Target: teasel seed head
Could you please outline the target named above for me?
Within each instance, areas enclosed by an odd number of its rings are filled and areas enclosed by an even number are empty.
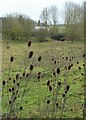
[[[39,56],[38,59],[38,61],[41,61],[41,58],[43,57]]]
[[[33,69],[33,65],[30,65],[30,68],[29,68],[31,72]]]
[[[52,90],[52,86],[49,86],[49,90],[51,93]]]
[[[28,47],[32,46],[31,45],[31,41],[28,41]]]
[[[4,81],[3,80],[2,85],[5,85],[7,83]]]
[[[51,85],[50,84],[50,80],[47,81],[47,86]]]
[[[60,68],[57,68],[57,74],[60,74]]]
[[[47,100],[47,104],[50,104],[50,100]]]
[[[12,56],[11,55],[10,62],[13,62],[14,61],[14,57]]]

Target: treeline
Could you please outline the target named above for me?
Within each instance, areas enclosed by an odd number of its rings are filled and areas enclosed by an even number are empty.
[[[3,35],[3,39],[4,39],[7,38],[5,39],[15,40],[26,39],[31,36],[32,32],[34,28],[34,21],[28,17],[27,17],[23,15],[14,14],[11,14],[7,15],[7,16],[3,18],[2,22],[3,26],[2,29]]]
[[[65,5],[65,9],[62,16],[62,12],[61,15],[62,17],[63,15],[64,23],[63,25],[59,25],[58,22],[58,8],[56,6],[52,6],[49,8],[44,8],[41,12],[40,16],[40,20],[37,21],[39,22],[36,22],[28,17],[27,17],[23,15],[14,14],[10,14],[3,18],[3,25],[2,29],[3,35],[3,39],[16,40],[27,40],[31,37],[35,37],[38,40],[43,41],[47,38],[54,38],[51,36],[57,36],[58,39],[58,35],[64,35],[67,41],[68,40],[82,40],[84,37],[84,8],[82,3],[82,5],[71,2],[66,2]],[[36,29],[34,28],[39,27]]]

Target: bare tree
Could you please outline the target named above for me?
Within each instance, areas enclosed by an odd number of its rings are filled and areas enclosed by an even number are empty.
[[[44,8],[42,12],[41,13],[40,17],[43,22],[45,23],[46,29],[46,31],[49,23],[51,25],[50,30],[50,31],[52,34],[56,34],[58,30],[57,29],[57,23],[58,19],[57,21],[58,17],[58,10],[56,6],[52,6],[49,8]]]
[[[52,22],[53,25],[56,26],[58,19],[57,21],[58,15],[58,11],[56,6],[51,6],[50,11],[50,15],[51,17],[50,18]]]
[[[79,36],[83,33],[81,32],[82,30],[80,29],[83,29],[82,22],[83,24],[82,19],[82,9],[80,5],[78,4],[76,4],[72,2],[66,2],[65,7],[65,34],[73,40],[73,39],[77,39],[81,37]]]
[[[41,13],[40,17],[43,22],[45,22],[45,21],[50,24],[55,26],[57,23],[58,14],[58,10],[56,6],[52,6],[49,8],[44,8],[42,12]]]
[[[47,24],[48,22],[51,23],[50,19],[49,21],[50,15],[50,9],[48,8],[44,8],[41,13],[40,18],[44,23],[46,20]]]

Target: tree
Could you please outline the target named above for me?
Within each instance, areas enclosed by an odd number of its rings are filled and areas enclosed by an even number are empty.
[[[56,26],[58,21],[57,18],[58,20],[58,11],[56,6],[51,6],[50,11],[50,17],[52,25]]]
[[[66,36],[70,39],[71,37],[72,41],[74,39],[79,39],[82,35],[83,31],[82,33],[83,29],[82,31],[83,27],[82,16],[82,9],[80,5],[78,4],[76,4],[72,2],[66,2],[65,7],[65,32]]]
[[[56,6],[52,6],[49,8],[44,8],[41,13],[40,17],[42,21],[42,22],[46,22],[48,24],[55,25],[53,26],[57,25],[58,13],[57,7]]]
[[[22,38],[28,39],[29,36],[30,38],[31,33],[34,28],[34,21],[27,17],[23,15],[14,14],[11,14],[7,15],[7,16],[3,18],[3,37],[6,37],[6,39],[10,39],[15,40],[24,39]]]
[[[58,30],[57,25],[58,14],[58,10],[56,6],[52,6],[49,8],[44,8],[41,13],[40,17],[43,23],[44,21],[46,29],[47,32],[48,25],[51,25],[53,27],[50,27],[50,31],[52,34],[56,34]]]
[[[47,24],[49,22],[50,24],[49,16],[50,18],[50,9],[48,8],[44,8],[41,13],[40,18],[44,24],[45,20]]]

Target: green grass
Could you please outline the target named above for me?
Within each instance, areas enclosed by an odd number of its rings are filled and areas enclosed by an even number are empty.
[[[50,106],[45,103],[49,98],[52,101],[52,97],[53,95],[51,91],[51,94],[47,88],[47,80],[52,80],[51,84],[52,86],[55,79],[62,82],[62,85],[60,91],[59,97],[57,101],[61,107],[62,103],[62,95],[64,92],[64,77],[67,81],[67,84],[70,85],[70,89],[68,93],[67,94],[67,99],[65,104],[65,108],[62,117],[69,118],[82,118],[83,116],[84,93],[83,83],[84,77],[80,74],[85,71],[83,66],[84,60],[83,55],[84,51],[84,47],[83,43],[79,42],[66,42],[68,41],[62,42],[58,41],[60,42],[55,41],[43,43],[32,43],[31,47],[28,48],[27,43],[28,42],[12,42],[6,41],[8,42],[3,41],[3,64],[2,62],[3,70],[3,80],[7,81],[10,63],[10,57],[12,56],[15,58],[12,64],[11,68],[10,77],[12,77],[12,80],[15,79],[16,73],[20,73],[21,76],[23,72],[25,67],[27,67],[26,71],[28,72],[26,73],[30,73],[29,67],[32,63],[34,66],[34,68],[28,79],[28,84],[27,82],[26,88],[28,91],[23,98],[21,97],[25,86],[24,86],[26,82],[26,78],[23,78],[20,85],[19,91],[19,95],[16,100],[14,104],[15,114],[22,118],[24,117],[28,118],[29,117],[35,117],[39,118],[42,117],[46,117],[48,114],[48,117],[53,117],[52,112],[50,114],[49,112],[53,106],[52,107],[52,102],[51,102]],[[4,87],[3,92],[4,96],[3,97],[3,115],[7,110],[7,91],[6,87]],[[53,69],[57,69],[55,68],[60,68],[60,75],[55,78],[52,74]],[[27,55],[31,50],[34,52],[32,59],[28,59]],[[67,72],[64,67],[67,66],[73,63],[73,67]],[[41,75],[40,82],[37,82],[37,76],[38,72],[39,72],[43,73]],[[60,109],[58,109],[59,111],[55,113],[55,117],[59,117]],[[39,56],[42,56],[42,59],[39,63],[37,60]],[[9,87],[13,87],[13,83],[9,82]],[[23,109],[22,111],[18,108],[23,105]],[[53,63],[52,58],[58,63],[55,64]],[[77,69],[80,65],[81,69]],[[68,60],[65,59],[65,57],[68,57]],[[22,100],[21,104],[19,104],[21,100],[22,99]],[[11,48],[7,48],[8,45]],[[77,61],[79,61],[79,64],[77,64]],[[46,96],[46,100],[45,102],[45,94]],[[40,105],[40,110],[39,108]]]

